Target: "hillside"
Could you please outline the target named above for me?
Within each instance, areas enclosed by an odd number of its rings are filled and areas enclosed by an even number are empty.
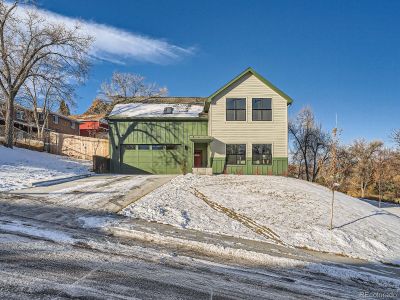
[[[400,218],[396,215],[355,198],[337,192],[334,209],[335,213],[333,231],[328,230],[331,201],[331,193],[327,188],[311,183],[291,178],[271,176],[237,176],[233,175],[199,176],[189,174],[176,178],[125,209],[123,213],[132,217],[169,224],[182,228],[187,228],[252,239],[262,240],[292,246],[335,253],[359,258],[400,263]]]
[[[73,159],[63,156],[55,155],[43,152],[40,152],[14,147],[14,149],[10,149],[0,145],[0,191],[5,191],[19,189],[27,187],[33,182],[43,180],[54,179],[89,173],[89,169],[91,166],[91,162]]]

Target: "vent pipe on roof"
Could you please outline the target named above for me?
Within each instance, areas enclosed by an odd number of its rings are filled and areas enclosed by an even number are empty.
[[[174,109],[173,107],[165,107],[164,110],[164,112],[162,113],[167,114],[172,114]]]

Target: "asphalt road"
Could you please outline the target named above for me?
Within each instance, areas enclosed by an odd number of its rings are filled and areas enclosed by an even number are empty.
[[[71,203],[58,205],[54,193],[50,200],[30,194],[22,195],[0,195],[0,299],[358,299],[362,298],[373,299],[375,295],[386,295],[385,299],[395,298],[400,295],[400,291],[377,280],[366,280],[362,277],[340,276],[300,267],[271,265],[256,265],[249,262],[230,260],[216,256],[212,256],[172,247],[162,247],[150,242],[147,243],[111,235],[99,230],[81,227],[78,219],[83,215],[104,215],[104,211],[94,210],[90,211],[87,206],[71,209]],[[378,271],[375,265],[362,264],[354,265],[344,263],[335,265],[336,272],[361,272],[367,276],[379,274],[389,277],[398,276],[398,268],[387,266]],[[112,178],[106,182],[108,189],[119,182]],[[278,248],[271,248],[271,255],[281,256]],[[101,185],[96,183],[96,195],[100,193]],[[71,195],[80,196],[76,191],[70,190]],[[321,260],[320,256],[309,261]],[[363,297],[368,293],[371,297]],[[102,202],[105,197],[99,197]]]

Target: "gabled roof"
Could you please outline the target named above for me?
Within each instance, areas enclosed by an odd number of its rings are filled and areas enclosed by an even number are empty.
[[[236,82],[249,73],[253,75],[266,85],[266,86],[270,88],[286,100],[287,100],[287,104],[290,105],[293,101],[293,99],[281,90],[278,88],[265,78],[256,72],[253,68],[249,67],[237,76],[222,87],[215,92],[210,96],[208,97],[205,108],[205,111],[208,111],[209,106],[213,98],[217,95]]]

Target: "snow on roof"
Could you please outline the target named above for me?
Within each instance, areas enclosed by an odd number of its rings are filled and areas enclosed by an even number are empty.
[[[164,103],[160,104],[138,103],[129,103],[127,104],[119,104],[115,105],[113,109],[109,115],[109,118],[133,118],[164,117],[193,118],[198,117],[203,110],[204,105],[180,104],[166,104]],[[173,107],[172,113],[164,113],[164,109],[168,107]]]

